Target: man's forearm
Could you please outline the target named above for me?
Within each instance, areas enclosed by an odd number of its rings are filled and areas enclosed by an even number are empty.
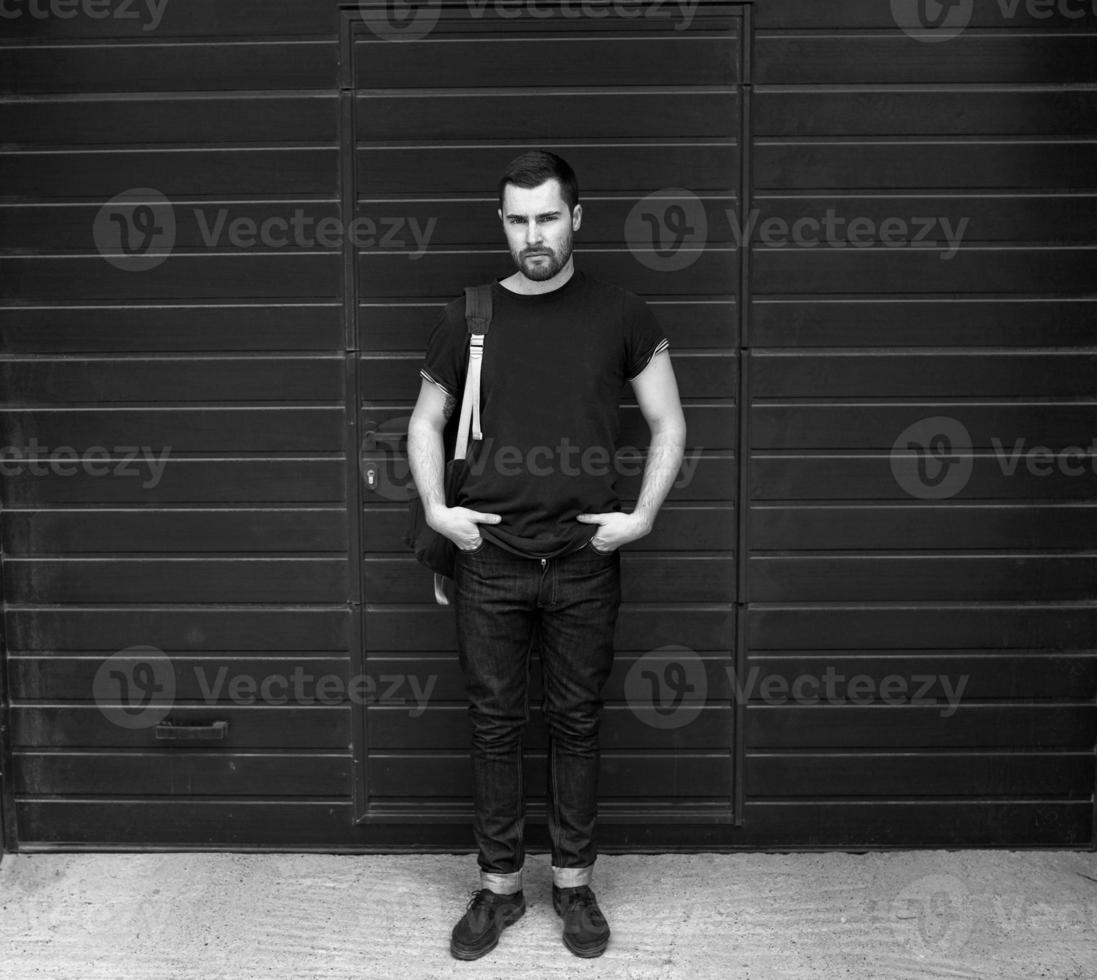
[[[686,433],[683,428],[669,427],[653,432],[644,471],[640,493],[632,514],[640,520],[646,533],[652,529],[656,515],[674,482],[683,459]]]
[[[444,448],[442,436],[430,423],[411,419],[408,428],[408,460],[416,488],[422,501],[428,523],[440,509],[445,508],[444,489]]]

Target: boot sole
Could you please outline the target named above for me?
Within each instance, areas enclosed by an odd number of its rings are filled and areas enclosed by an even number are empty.
[[[521,905],[512,910],[507,916],[500,921],[499,933],[491,944],[481,949],[477,948],[457,946],[451,939],[450,953],[454,958],[464,961],[475,960],[491,952],[497,947],[503,929],[518,921],[524,914],[526,910],[526,905],[524,901]]]

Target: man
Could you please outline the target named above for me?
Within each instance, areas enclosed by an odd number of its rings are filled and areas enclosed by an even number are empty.
[[[493,284],[493,313],[482,364],[481,423],[484,438],[469,445],[470,474],[454,507],[444,505],[443,432],[463,393],[468,344],[463,299],[448,304],[428,343],[419,398],[409,425],[409,463],[431,527],[457,544],[455,614],[472,724],[473,791],[481,886],[451,934],[451,954],[460,959],[476,959],[496,947],[501,930],[523,915],[524,818],[522,736],[528,716],[527,691],[530,649],[536,640],[543,668],[544,712],[549,736],[547,802],[555,909],[563,918],[563,942],[577,956],[594,957],[604,952],[611,933],[591,888],[599,761],[598,730],[603,688],[613,661],[613,638],[620,599],[620,547],[648,534],[681,464],[686,430],[666,338],[645,303],[633,294],[586,276],[574,266],[571,243],[583,220],[575,175],[564,159],[543,151],[530,151],[513,160],[498,184],[498,212],[517,271]],[[652,434],[640,492],[632,513],[623,513],[614,485],[619,402],[627,379]]]

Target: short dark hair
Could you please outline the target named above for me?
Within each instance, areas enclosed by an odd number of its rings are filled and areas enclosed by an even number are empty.
[[[527,189],[537,187],[551,179],[557,179],[561,186],[562,195],[570,210],[574,210],[579,201],[579,194],[577,178],[572,168],[564,159],[553,153],[543,150],[530,150],[511,160],[499,181],[497,190],[500,210],[502,209],[505,189],[509,183]]]

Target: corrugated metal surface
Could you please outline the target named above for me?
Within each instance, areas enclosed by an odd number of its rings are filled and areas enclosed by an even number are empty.
[[[428,579],[401,546],[404,505],[397,486],[373,493],[359,478],[371,466],[400,482],[399,435],[418,390],[417,364],[438,310],[465,285],[508,271],[492,203],[499,165],[528,144],[554,147],[577,167],[587,213],[577,252],[584,269],[646,295],[667,329],[689,424],[692,477],[674,490],[652,534],[623,554],[624,605],[604,731],[603,836],[607,846],[1082,844],[1092,840],[1095,723],[1094,476],[1002,474],[993,446],[1088,446],[1094,435],[1094,160],[1093,19],[1004,19],[997,4],[977,3],[970,27],[946,43],[926,43],[900,30],[884,2],[780,0],[699,7],[689,18],[530,18],[457,4],[422,39],[392,43],[329,0],[281,6],[208,1],[168,7],[154,32],[127,20],[10,20],[0,75],[0,323],[4,445],[170,449],[162,478],[21,473],[4,479],[4,573],[16,811],[22,844],[467,846],[467,738],[451,613],[432,606]],[[230,721],[225,741],[173,747],[111,721],[96,703],[98,673],[110,655],[140,645],[165,652],[175,686],[172,721]],[[92,230],[105,201],[129,189],[170,201],[176,236],[170,259],[141,272],[104,261]],[[893,447],[906,428],[942,416],[971,437],[975,463],[965,484],[946,499],[923,499]],[[300,212],[312,222],[362,219],[376,234],[365,242],[235,244],[218,221],[287,219]],[[636,675],[666,663],[683,667],[704,705],[679,726],[637,710]],[[673,271],[628,230],[638,207],[666,219],[677,204],[708,227]],[[296,703],[204,703],[210,681],[292,675],[311,675]],[[860,221],[868,247],[795,241],[826,213]],[[889,220],[918,220],[954,254],[878,241]],[[834,703],[808,704],[779,692],[834,675],[867,677],[858,693],[835,681]],[[320,677],[370,678],[371,696],[315,703]],[[541,794],[544,730],[534,712],[526,785]],[[643,446],[643,419],[626,401],[622,441]],[[927,676],[937,703],[909,703]],[[933,449],[934,423],[907,432]]]
[[[759,5],[752,95],[753,177],[758,223],[752,244],[750,353],[745,366],[750,404],[749,507],[745,669],[802,684],[803,701],[755,696],[746,712],[746,818],[780,808],[791,828],[821,822],[818,834],[847,843],[1085,842],[1092,837],[1095,615],[1094,433],[1097,357],[1094,347],[1096,168],[1085,164],[1097,132],[1094,19],[1020,13],[1008,19],[1003,5],[976,2],[968,27],[947,40],[897,30],[890,4],[777,2]],[[1084,447],[1076,476],[1052,466],[1046,477],[1000,463],[1003,452]],[[831,237],[809,225],[795,241],[795,221],[828,217]],[[769,218],[778,234],[767,244],[760,229]],[[918,470],[919,447],[931,458]]]

